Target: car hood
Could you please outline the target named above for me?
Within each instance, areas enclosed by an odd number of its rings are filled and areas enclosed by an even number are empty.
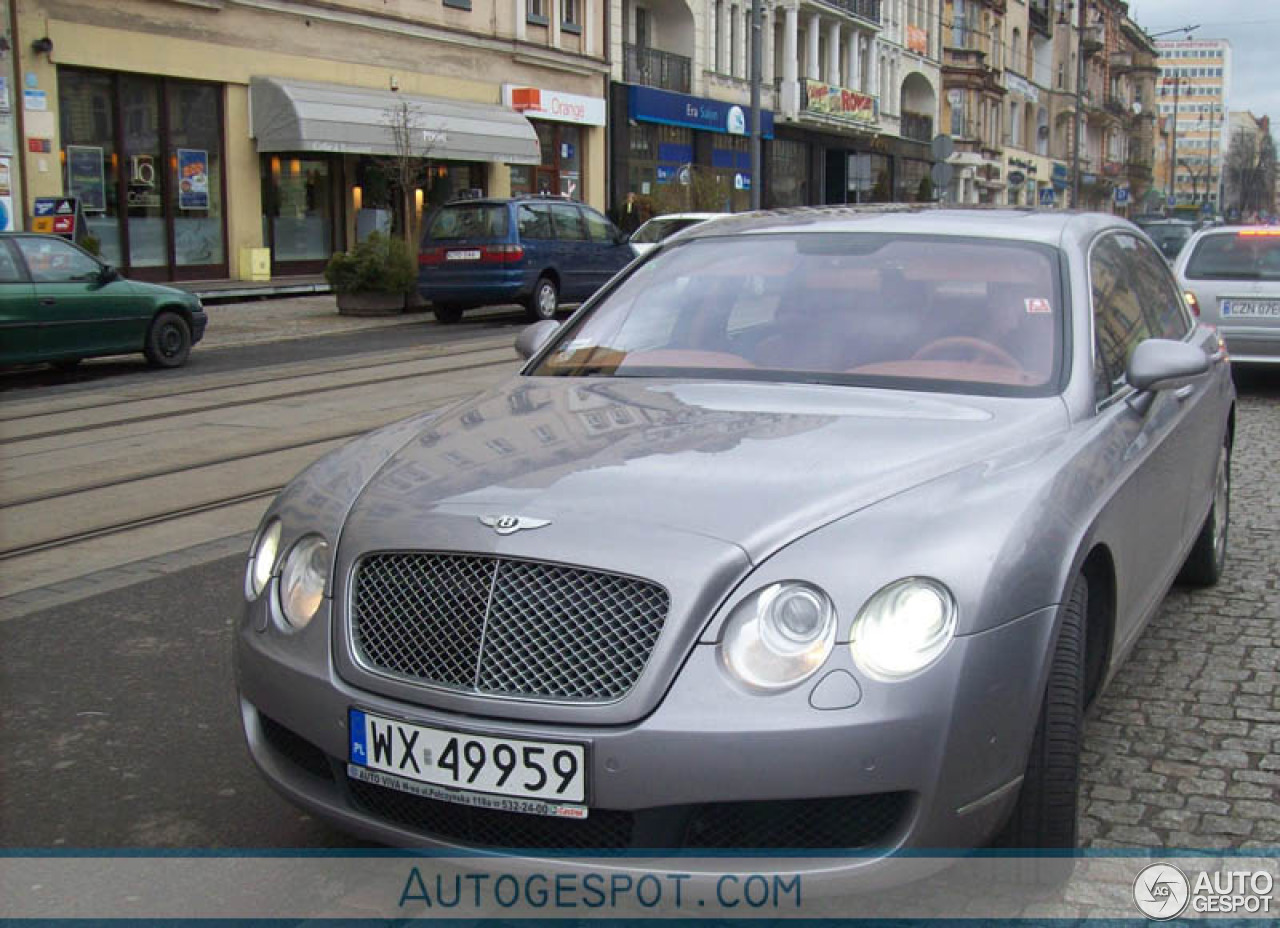
[[[343,540],[360,548],[421,547],[425,519],[477,520],[507,515],[570,524],[600,540],[607,531],[655,542],[677,536],[716,539],[741,549],[755,564],[799,536],[888,497],[1068,427],[1068,417],[1060,399],[962,396],[833,386],[621,379],[518,377],[426,423],[368,482],[349,514]]]
[[[178,288],[130,279],[127,283],[134,293],[148,296],[154,299],[161,299],[176,303],[195,304],[197,298],[192,293]]]

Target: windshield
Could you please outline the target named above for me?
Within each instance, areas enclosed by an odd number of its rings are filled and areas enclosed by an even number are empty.
[[[645,223],[632,237],[632,241],[644,244],[654,244],[662,241],[671,235],[685,228],[702,223],[707,220],[700,218],[655,218]]]
[[[508,231],[508,210],[504,204],[462,204],[443,207],[432,220],[425,237],[429,241],[491,240],[506,238]]]
[[[1167,258],[1175,258],[1192,234],[1191,226],[1180,225],[1149,225],[1144,229]]]
[[[847,384],[902,385],[918,389],[1046,395],[1057,381],[1061,306],[1055,250],[1023,243],[933,236],[896,236],[862,233],[778,234],[696,239],[679,245],[640,266],[565,333],[532,373],[557,376],[701,377]]]
[[[1185,276],[1190,279],[1235,279],[1280,280],[1280,232],[1243,230],[1245,231],[1208,235],[1198,242],[1188,261]]]

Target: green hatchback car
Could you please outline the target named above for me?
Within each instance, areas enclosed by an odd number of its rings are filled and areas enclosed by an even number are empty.
[[[141,352],[154,367],[175,368],[186,362],[192,346],[202,338],[208,319],[198,297],[178,289],[123,279],[116,270],[65,239],[50,235],[0,233],[0,365],[48,362],[59,368],[72,368],[84,358]]]

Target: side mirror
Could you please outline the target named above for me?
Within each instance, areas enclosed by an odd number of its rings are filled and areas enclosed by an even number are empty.
[[[98,276],[98,282],[102,285],[108,284],[120,278],[119,272],[115,268],[108,264],[103,264]]]
[[[1210,366],[1210,359],[1201,348],[1178,341],[1153,338],[1142,342],[1134,349],[1126,369],[1126,381],[1140,392],[1175,389],[1195,380],[1207,373]]]
[[[631,234],[619,230],[615,230],[614,242],[619,245],[628,243],[631,238]]]
[[[524,328],[515,340],[515,350],[523,359],[528,360],[546,345],[561,324],[553,320],[542,320]]]

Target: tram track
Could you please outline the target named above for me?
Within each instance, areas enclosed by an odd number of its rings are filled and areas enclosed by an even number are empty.
[[[170,421],[184,417],[272,403],[286,400],[375,386],[386,385],[409,380],[475,371],[504,366],[513,367],[516,360],[509,358],[446,366],[408,374],[396,374],[380,377],[373,377],[324,386],[314,386],[253,397],[188,407],[170,412],[148,413],[73,426],[12,436],[0,436],[0,446],[13,447],[24,442],[82,434],[144,422]],[[261,386],[275,381],[243,384],[239,387],[218,387],[213,389],[222,390]],[[104,409],[114,405],[136,405],[144,400],[133,399],[115,404],[104,404]],[[148,398],[144,401],[169,400],[168,396]],[[500,351],[498,348],[479,349],[476,353]],[[65,414],[61,410],[55,413],[46,413],[45,417]],[[326,372],[307,375],[307,377],[323,376]],[[0,422],[0,426],[16,420],[10,419]],[[194,395],[212,391],[195,391]],[[423,362],[437,359],[424,357]],[[298,380],[298,375],[287,379]]]

